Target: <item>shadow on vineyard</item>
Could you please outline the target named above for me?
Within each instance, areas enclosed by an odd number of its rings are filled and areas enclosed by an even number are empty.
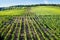
[[[3,40],[4,38],[0,36],[0,40]]]

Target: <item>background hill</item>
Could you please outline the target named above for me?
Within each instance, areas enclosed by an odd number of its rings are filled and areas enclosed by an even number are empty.
[[[30,12],[31,11],[33,13],[38,15],[60,15],[60,4],[35,4],[35,5],[15,5],[15,6],[10,6],[10,7],[2,7],[0,8],[0,15],[22,15],[26,13],[28,8]],[[30,9],[29,9],[30,8]]]

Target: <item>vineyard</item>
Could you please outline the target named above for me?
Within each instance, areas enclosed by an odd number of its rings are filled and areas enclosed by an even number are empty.
[[[25,10],[27,11],[24,15],[18,16],[20,15],[13,15],[15,16],[7,15],[8,16],[4,15],[6,16],[0,16],[0,40],[60,40],[60,15],[37,15],[32,12],[32,14],[29,9]]]
[[[28,16],[27,15],[23,16],[8,16],[0,17],[0,36],[5,40],[56,40],[60,38],[60,31],[59,33],[60,27],[59,28],[60,25],[60,17],[58,16],[43,16],[39,15],[41,16],[35,16],[37,15],[30,17],[32,16]],[[9,19],[8,20],[8,18],[9,18]]]

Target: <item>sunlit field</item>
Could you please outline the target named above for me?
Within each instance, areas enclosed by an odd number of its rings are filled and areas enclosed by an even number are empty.
[[[30,8],[33,10],[30,10],[38,15],[60,15],[60,7],[56,6],[36,6],[38,7],[34,7]]]
[[[0,11],[0,15],[23,15],[24,12],[25,14],[25,9],[23,7],[22,9],[18,8],[20,9],[16,9],[6,10]]]
[[[60,40],[60,7],[56,6],[37,6],[33,7],[27,7],[23,8],[19,9],[21,8],[15,9],[1,10],[0,13],[0,40]]]

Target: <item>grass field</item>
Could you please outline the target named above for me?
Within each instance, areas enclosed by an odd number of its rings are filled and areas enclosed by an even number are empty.
[[[0,11],[1,15],[0,13],[0,40],[60,40],[60,7],[48,6],[38,6],[34,7],[29,7],[22,9],[16,9],[8,10]]]
[[[60,15],[60,7],[54,6],[56,7],[52,6],[35,6],[37,7],[32,7],[31,6],[30,11],[37,15]],[[27,10],[23,8],[21,9],[16,9],[8,10],[0,11],[0,15],[24,15],[24,13],[25,13],[29,10],[25,11]]]
[[[30,10],[38,15],[60,15],[60,7],[48,6],[36,6],[38,7],[34,7],[30,8],[33,10]]]
[[[8,10],[0,11],[0,15],[23,15],[25,13],[25,9],[11,9],[13,10]]]

